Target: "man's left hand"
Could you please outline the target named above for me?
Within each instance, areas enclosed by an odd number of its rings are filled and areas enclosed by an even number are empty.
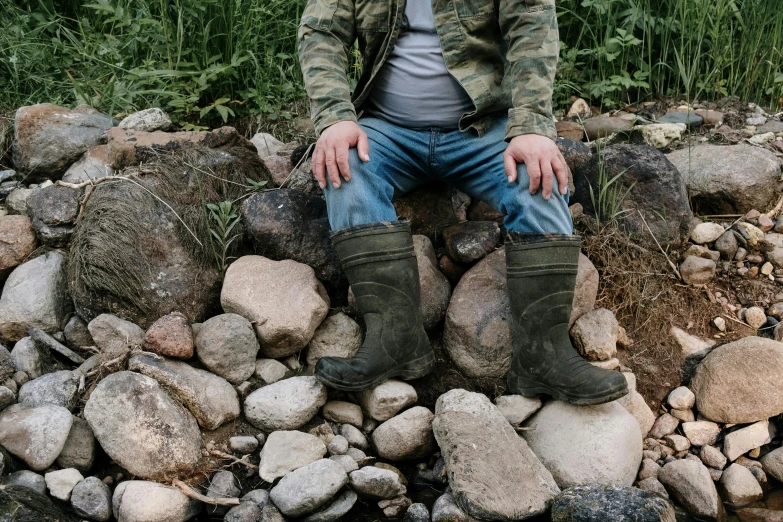
[[[531,134],[517,136],[511,139],[504,154],[504,168],[510,184],[517,180],[517,164],[525,163],[530,180],[529,193],[534,194],[542,187],[544,199],[549,200],[551,196],[555,177],[561,195],[566,195],[568,187],[568,167],[555,142],[546,136]]]

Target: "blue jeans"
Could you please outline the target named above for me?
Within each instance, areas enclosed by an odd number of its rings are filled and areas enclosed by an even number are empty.
[[[501,118],[480,138],[475,131],[444,131],[440,129],[407,129],[377,118],[364,117],[358,123],[368,136],[370,147],[370,160],[367,164],[361,161],[355,148],[350,150],[351,181],[343,181],[336,190],[327,179],[325,196],[331,230],[336,231],[355,226],[398,219],[391,199],[408,192],[428,181],[437,180],[443,181],[468,194],[471,198],[483,200],[494,209],[505,214],[504,227],[510,231],[529,234],[559,233],[572,235],[573,227],[568,204],[568,195],[560,196],[555,179],[551,198],[545,201],[540,190],[532,196],[529,191],[530,180],[525,165],[518,165],[518,181],[509,184],[504,171],[503,154],[508,144],[504,141],[506,119]]]

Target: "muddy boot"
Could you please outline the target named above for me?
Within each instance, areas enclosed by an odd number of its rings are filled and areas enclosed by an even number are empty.
[[[353,358],[324,357],[319,360],[315,369],[315,376],[327,386],[344,391],[359,391],[374,387],[391,378],[408,380],[422,377],[431,371],[434,363],[434,356],[424,329],[420,309],[420,293],[419,276],[409,224],[402,222],[392,222],[355,227],[336,233],[332,239],[366,325],[366,335],[362,346]]]
[[[544,393],[558,400],[580,405],[600,404],[615,400],[629,393],[623,373],[597,368],[580,356],[571,343],[569,335],[569,324],[576,281],[580,248],[580,237],[565,235],[524,235],[509,233],[506,240],[507,278],[512,317],[511,326],[513,349],[512,365],[507,380],[510,392],[532,398]]]

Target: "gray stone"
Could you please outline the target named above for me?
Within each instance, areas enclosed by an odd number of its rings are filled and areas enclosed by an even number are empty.
[[[54,367],[54,361],[50,354],[41,351],[30,337],[25,337],[17,341],[11,353],[12,362],[17,371],[23,372],[30,378],[37,378],[52,371]]]
[[[724,435],[723,453],[731,463],[742,455],[765,444],[770,443],[774,434],[774,425],[770,425],[769,421],[764,420]]]
[[[282,358],[299,352],[312,338],[317,327],[325,318],[329,309],[329,298],[323,285],[318,281],[312,268],[292,260],[275,261],[259,256],[243,256],[232,263],[226,273],[221,293],[221,305],[226,312],[239,314],[252,322],[261,345],[261,351],[267,358]]]
[[[445,276],[439,269],[436,254],[430,239],[423,235],[413,235],[413,241],[419,275],[421,296],[420,303],[420,310],[425,328],[431,331],[441,324],[445,315],[451,295],[451,285]]]
[[[475,519],[467,515],[456,503],[454,497],[451,493],[445,493],[438,498],[433,505],[432,514],[432,522],[473,522]]]
[[[552,504],[552,522],[602,522],[607,521],[626,522],[675,522],[675,512],[672,505],[655,493],[631,487],[615,485],[591,485],[575,487],[562,492],[555,498]]]
[[[262,520],[263,514],[263,508],[252,502],[243,501],[240,504],[229,509],[223,518],[223,522],[258,522]]]
[[[37,328],[29,328],[28,333],[35,344],[41,351],[52,352],[60,354],[75,364],[81,365],[85,362],[84,358],[63,344],[52,336]],[[62,338],[62,334],[55,334]]]
[[[360,392],[356,394],[358,402],[367,414],[374,419],[381,422],[385,421],[393,417],[402,410],[416,403],[418,397],[415,389],[410,384],[400,381],[391,379],[373,388]]]
[[[651,492],[666,500],[670,499],[668,493],[662,483],[656,478],[646,478],[648,479],[641,480],[637,483],[637,487],[642,490]]]
[[[336,435],[332,440],[327,446],[327,449],[330,455],[345,455],[349,449],[349,445],[347,439],[341,435]]]
[[[550,501],[560,491],[551,474],[538,459],[526,442],[519,436],[499,410],[483,395],[456,389],[448,392],[440,397],[436,404],[436,416],[433,422],[433,431],[444,459],[450,484],[458,505],[473,517],[484,519],[521,520],[547,511]],[[435,507],[433,511],[433,520],[437,520]]]
[[[64,174],[62,178],[64,182],[76,184],[105,177],[114,175],[116,170],[108,163],[107,146],[102,144],[90,148],[74,163],[68,169]]]
[[[590,141],[611,136],[614,133],[631,129],[633,125],[630,121],[617,117],[602,116],[600,117],[589,118],[583,122],[586,135]]]
[[[430,410],[421,406],[416,406],[384,422],[374,430],[371,437],[374,446],[380,458],[394,462],[399,461],[423,459],[431,454],[434,448],[434,438],[432,432],[432,423],[434,416]]]
[[[348,476],[342,466],[336,462],[329,459],[322,459],[287,474],[271,491],[270,498],[277,508],[287,517],[296,517],[311,513],[325,504],[344,486],[348,483]]]
[[[356,463],[362,465],[366,464],[368,458],[364,451],[354,447],[350,447],[346,454],[346,455],[351,457]]]
[[[0,344],[0,382],[3,382],[12,377],[16,370],[13,361],[11,354],[6,348],[6,347]]]
[[[518,395],[506,395],[495,398],[495,404],[500,411],[509,422],[513,425],[519,425],[541,408],[542,404],[541,400],[537,398],[529,398]]]
[[[733,232],[729,230],[723,233],[715,242],[714,248],[721,253],[721,259],[732,261],[736,255],[739,248],[738,242]]]
[[[20,188],[13,189],[6,199],[6,204],[10,215],[27,215],[27,208],[26,201],[32,193],[34,189]]]
[[[406,493],[406,487],[401,483],[399,475],[393,471],[372,466],[366,466],[366,467],[350,473],[350,481],[351,487],[361,495],[366,497],[378,499],[391,499]]]
[[[265,159],[280,150],[285,144],[277,139],[273,135],[266,133],[256,133],[250,140],[255,146],[261,159]]]
[[[708,283],[714,278],[716,270],[716,265],[715,261],[695,256],[688,256],[682,263],[680,267],[680,272],[684,281],[688,284],[693,285],[699,285]]]
[[[362,344],[362,334],[361,329],[355,321],[343,313],[339,312],[328,317],[318,326],[309,344],[307,355],[307,364],[313,367],[321,357],[338,357],[349,358],[354,356]]]
[[[700,144],[694,147],[685,148],[667,155],[668,159],[676,166],[688,186],[696,209],[701,213],[712,214],[735,213],[745,213],[754,209],[764,209],[777,197],[781,162],[771,151],[745,144],[725,146],[706,144]]]
[[[82,481],[84,478],[78,470],[71,468],[47,472],[44,477],[48,489],[51,496],[63,501],[70,501],[71,493],[76,484]]]
[[[582,355],[593,361],[605,361],[615,357],[617,350],[617,342],[619,334],[619,324],[613,313],[605,308],[599,308],[586,313],[576,320],[570,332],[575,346]]]
[[[12,390],[5,386],[0,386],[0,412],[16,402],[16,394]]]
[[[255,376],[259,378],[267,384],[271,384],[283,379],[285,377],[289,370],[283,363],[273,359],[258,359],[255,364]]]
[[[269,491],[261,489],[256,489],[250,491],[239,499],[243,502],[251,502],[257,505],[262,508],[269,504]]]
[[[336,496],[334,500],[325,508],[315,513],[313,513],[305,517],[301,522],[332,522],[338,520],[349,512],[356,502],[358,498],[357,494],[352,490],[346,488],[343,492]]]
[[[525,426],[536,428],[522,433],[537,457],[543,462],[561,488],[598,483],[610,483],[629,486],[633,483],[642,458],[642,439],[638,423],[634,417],[618,404],[612,403],[594,406],[579,406],[553,401],[544,406],[538,413],[526,421]]]
[[[783,481],[783,447],[777,448],[764,456],[760,460],[763,467],[764,471],[779,481]]]
[[[112,499],[113,516],[120,522],[184,522],[189,520],[200,512],[202,508],[201,502],[188,498],[179,489],[154,482],[133,480],[120,483],[115,490]]]
[[[55,185],[50,185],[34,191],[27,199],[27,211],[38,238],[43,245],[55,248],[64,248],[70,243],[76,219],[79,213],[81,196],[80,192],[71,188]]]
[[[159,108],[150,108],[130,114],[121,121],[118,126],[123,129],[147,132],[151,132],[159,130],[167,131],[172,125],[170,117],[164,111]]]
[[[690,128],[695,128],[701,126],[704,121],[702,117],[692,112],[684,112],[676,111],[674,112],[669,112],[657,120],[659,123],[674,124],[683,124]]]
[[[348,474],[360,468],[359,467],[356,460],[347,453],[343,455],[334,455],[330,456],[330,460],[334,461],[341,465]],[[350,451],[351,449],[347,450]]]
[[[414,503],[409,507],[404,516],[403,522],[430,522],[430,514],[425,504],[421,503]]]
[[[59,251],[51,251],[24,263],[15,268],[6,281],[0,299],[0,337],[13,343],[26,336],[29,328],[36,327],[50,333],[60,330],[68,313],[72,310],[72,303],[68,295],[66,276],[66,259]]]
[[[783,344],[772,340],[754,336],[745,338],[719,347],[711,351],[697,368],[689,386],[696,395],[696,407],[703,416],[715,422],[745,424],[769,418],[783,412]]]
[[[348,442],[350,446],[365,451],[369,449],[369,443],[366,437],[359,429],[352,425],[345,424],[340,427],[340,433]]]
[[[21,470],[10,474],[4,481],[4,485],[9,486],[19,486],[28,488],[41,494],[46,494],[47,489],[45,480],[43,476],[37,473],[27,470]]]
[[[629,412],[636,420],[639,426],[642,437],[647,437],[655,422],[656,418],[654,414],[642,395],[638,393],[635,389],[631,389],[628,395],[627,395],[616,401]],[[627,372],[623,375],[629,375]]]
[[[95,343],[91,336],[86,322],[79,316],[74,314],[68,321],[63,330],[67,343],[72,347],[81,348],[87,346],[95,346]]]
[[[713,446],[707,445],[702,447],[700,453],[700,457],[704,464],[714,469],[721,470],[726,466],[727,459],[719,449]]]
[[[30,184],[49,178],[58,179],[72,163],[78,159],[84,152],[104,140],[106,131],[113,126],[112,118],[84,106],[80,106],[73,110],[46,103],[18,108],[15,117],[13,152],[14,167],[19,171],[27,175],[26,180]]]
[[[720,427],[715,423],[708,421],[696,421],[692,422],[684,422],[682,425],[683,432],[690,442],[695,446],[706,446],[715,444],[720,433]]]
[[[110,314],[102,314],[89,321],[88,328],[90,334],[101,353],[102,360],[107,361],[124,356],[134,349],[142,348],[145,332],[140,326]]]
[[[222,378],[207,371],[196,369],[184,362],[170,359],[146,353],[140,353],[132,357],[128,363],[128,370],[136,371],[154,379],[163,386],[172,396],[185,405],[204,429],[213,430],[238,417],[240,413],[240,406],[236,391],[230,383]]]
[[[326,402],[327,396],[326,388],[313,377],[298,376],[287,379],[256,390],[246,397],[244,404],[244,410],[247,420],[256,427],[268,432],[278,430],[293,430],[302,426],[310,420]]]
[[[326,453],[326,446],[318,437],[298,431],[276,431],[270,434],[260,454],[259,475],[265,481],[271,483],[293,471],[323,458]]]
[[[61,468],[74,468],[83,473],[87,473],[91,468],[94,462],[96,454],[96,441],[93,432],[86,420],[74,416],[72,419],[72,425],[64,446],[56,461]]]
[[[216,472],[211,478],[209,486],[205,495],[211,498],[238,498],[241,492],[237,484],[236,478],[232,472],[225,470]]]
[[[28,407],[35,407],[48,404],[59,406],[72,410],[75,408],[77,399],[78,377],[74,372],[65,370],[46,374],[25,383],[19,390],[18,402]]]
[[[252,436],[234,436],[229,439],[229,446],[232,451],[241,454],[252,454],[258,449],[259,445],[258,439]]]
[[[195,338],[196,352],[199,359],[207,369],[234,384],[238,384],[250,378],[255,370],[256,357],[260,347],[250,322],[242,316],[231,313],[227,313],[213,317],[202,323]]]
[[[72,425],[72,416],[67,409],[52,405],[46,405],[33,408],[19,409],[9,408],[0,414],[0,443],[5,449],[25,462],[32,470],[39,471],[49,468],[55,461],[64,447]]]
[[[718,488],[723,501],[728,503],[735,507],[746,505],[761,499],[763,495],[762,489],[752,472],[747,468],[738,464],[734,463],[724,470],[721,477]]]
[[[709,521],[721,522],[725,520],[726,514],[723,505],[707,468],[701,463],[686,459],[673,461],[666,464],[659,474],[659,478],[673,498],[693,515]]]
[[[333,400],[326,403],[322,409],[322,415],[324,419],[330,422],[342,424],[349,424],[361,428],[363,421],[362,409],[359,405],[345,401],[337,401]]]
[[[693,407],[695,403],[695,395],[687,387],[681,386],[669,393],[667,401],[672,408],[679,409],[689,409]]]
[[[201,435],[196,420],[181,406],[167,395],[154,379],[132,372],[122,371],[105,377],[92,392],[84,408],[84,415],[104,451],[119,464],[133,474],[143,478],[161,478],[176,472],[192,470],[201,458]]]

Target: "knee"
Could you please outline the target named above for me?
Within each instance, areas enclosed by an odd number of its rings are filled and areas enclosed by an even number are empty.
[[[530,194],[530,179],[524,165],[519,165],[518,170],[518,182],[510,185],[503,203],[507,215],[506,224],[507,229],[525,233],[550,233],[573,234],[573,224],[568,204],[569,194],[561,195],[558,190],[556,180],[554,180],[553,190],[549,199],[545,199],[541,187],[534,194]]]

